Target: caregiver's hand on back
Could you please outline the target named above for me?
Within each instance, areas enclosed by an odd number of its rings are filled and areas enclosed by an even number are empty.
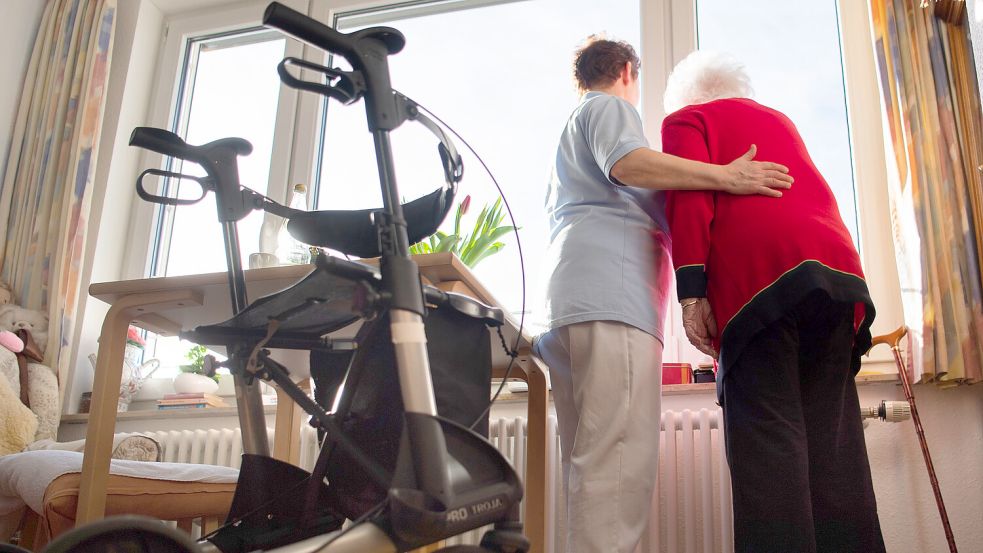
[[[782,197],[782,189],[790,189],[794,179],[788,173],[788,168],[783,165],[775,163],[753,161],[756,154],[756,146],[752,144],[750,148],[745,154],[728,164],[720,167],[726,172],[723,180],[726,192],[737,195],[746,195],[757,194],[774,197]]]

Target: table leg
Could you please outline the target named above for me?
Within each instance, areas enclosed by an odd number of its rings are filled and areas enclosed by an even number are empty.
[[[278,387],[276,391],[277,395],[277,406],[275,418],[275,424],[273,458],[299,467],[301,450],[301,428],[307,413],[291,399],[289,395]],[[310,388],[310,379],[305,379],[297,384],[302,389],[309,392]]]
[[[531,544],[530,553],[544,553],[546,549],[546,496],[548,467],[547,448],[549,395],[548,382],[545,365],[527,350],[520,352],[519,360],[526,373],[528,386],[527,445],[527,453],[525,483],[525,510],[524,531]]]
[[[91,405],[87,428],[76,519],[76,526],[100,519],[105,515],[106,489],[108,478],[127,331],[130,323],[141,314],[191,305],[202,305],[202,293],[192,290],[174,290],[163,292],[130,295],[122,297],[111,306],[103,323],[94,377]]]

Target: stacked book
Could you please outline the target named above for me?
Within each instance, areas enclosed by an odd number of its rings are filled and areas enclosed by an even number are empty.
[[[175,393],[173,394],[166,394],[162,399],[157,401],[158,410],[187,409],[229,407],[221,397],[207,393]]]
[[[664,362],[662,366],[662,385],[689,384],[694,383],[692,367],[691,363],[680,363]]]

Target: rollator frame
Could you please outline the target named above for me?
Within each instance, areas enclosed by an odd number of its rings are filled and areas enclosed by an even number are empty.
[[[420,114],[414,102],[391,89],[387,57],[400,51],[406,41],[398,30],[382,26],[344,34],[274,1],[264,13],[263,23],[325,51],[345,58],[354,69],[346,72],[287,57],[277,69],[286,85],[318,93],[350,105],[364,98],[369,130],[372,134],[384,209],[372,213],[378,239],[380,283],[386,297],[374,299],[388,315],[404,411],[404,427],[418,493],[442,505],[454,506],[446,435],[468,432],[438,418],[424,329],[425,299],[418,268],[409,255],[409,237],[394,170],[390,133],[409,119],[420,120],[441,138],[440,153],[448,182],[461,180],[460,159],[436,126]],[[237,156],[249,154],[252,146],[243,139],[226,138],[198,147],[189,146],[174,134],[159,129],[137,128],[130,144],[202,165],[208,177],[196,178],[204,193],[214,190],[227,261],[231,304],[236,315],[248,307],[236,222],[256,208],[289,218],[297,213],[239,185]],[[272,360],[262,343],[246,342],[229,347],[229,358],[243,360],[249,352],[247,364],[228,363],[233,371],[244,453],[269,458],[269,447],[257,377],[274,381],[322,427],[338,438],[334,444],[358,456],[358,446],[346,440],[329,415],[289,378],[286,368]],[[361,523],[357,527],[288,544],[273,551],[381,552],[408,549],[412,543],[393,536],[392,529]],[[518,506],[518,497],[505,506],[494,531],[486,535],[482,545],[493,549],[459,546],[452,551],[526,551],[529,543],[521,534]],[[141,174],[136,191],[145,200],[166,205],[184,205],[200,201],[154,196],[141,183],[146,175],[190,178],[173,172],[151,169]],[[324,74],[328,84],[305,81],[292,76],[287,66],[296,66]],[[459,511],[488,509],[494,500],[485,505],[464,505]],[[219,549],[206,541],[200,544],[203,551]],[[367,308],[380,310],[378,304]]]

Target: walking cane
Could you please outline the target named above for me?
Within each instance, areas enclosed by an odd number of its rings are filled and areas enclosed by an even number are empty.
[[[915,426],[921,449],[932,487],[948,544],[950,553],[957,553],[956,545],[944,503],[931,456],[917,409],[908,376],[908,372],[900,348],[900,342],[906,336],[908,329],[905,325],[886,335],[874,337],[872,341],[872,347],[882,343],[887,344],[891,347],[897,365],[899,378],[905,395],[910,407],[911,416]]]

